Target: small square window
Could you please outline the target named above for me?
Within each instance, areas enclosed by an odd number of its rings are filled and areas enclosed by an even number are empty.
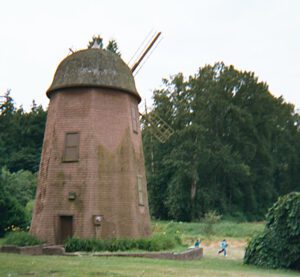
[[[63,158],[63,162],[77,162],[79,159],[79,133],[66,133],[65,142],[65,146]]]

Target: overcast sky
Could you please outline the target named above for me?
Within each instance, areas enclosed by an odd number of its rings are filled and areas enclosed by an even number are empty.
[[[115,39],[118,43],[123,59],[127,64],[149,32],[162,31],[163,39],[135,77],[137,88],[142,98],[150,102],[152,91],[162,85],[161,79],[181,72],[186,76],[195,74],[199,67],[221,61],[228,65],[232,64],[239,70],[253,71],[260,80],[268,83],[271,93],[277,96],[282,95],[286,101],[300,107],[299,81],[300,69],[300,15],[300,0],[169,0],[150,1],[136,0],[25,0],[0,0],[0,94],[4,94],[7,89],[11,89],[11,94],[18,106],[22,105],[28,111],[33,99],[45,108],[49,105],[45,93],[51,83],[57,66],[69,53],[69,47],[75,50],[84,49],[93,35],[100,34],[104,39],[104,45],[111,39]]]

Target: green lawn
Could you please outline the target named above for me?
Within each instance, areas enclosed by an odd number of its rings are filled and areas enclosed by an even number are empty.
[[[254,222],[250,223],[248,222],[238,223],[230,221],[221,221],[213,226],[213,234],[209,235],[205,233],[205,228],[204,223],[199,222],[195,223],[180,222],[168,221],[153,221],[152,224],[154,233],[165,234],[175,234],[180,236],[184,245],[190,245],[198,238],[202,240],[202,244],[209,244],[214,243],[218,246],[218,241],[225,239],[239,243],[245,244],[248,239],[256,233],[262,231],[264,227],[264,222]],[[182,249],[180,247],[176,250]]]
[[[0,277],[31,276],[50,276],[54,277],[59,276],[121,276],[152,276],[156,277],[165,276],[176,276],[180,277],[191,276],[237,276],[300,276],[299,272],[276,270],[271,270],[250,266],[243,265],[243,257],[246,240],[253,234],[263,229],[264,223],[235,223],[227,221],[222,221],[214,226],[214,234],[210,236],[204,233],[203,223],[189,223],[153,221],[153,228],[154,233],[176,234],[180,236],[185,244],[189,245],[196,238],[202,238],[201,244],[204,249],[204,258],[196,261],[178,261],[138,258],[112,257],[101,257],[87,256],[77,257],[55,256],[30,256],[0,253]],[[228,257],[218,256],[217,252],[219,240],[225,238],[229,241]],[[174,251],[180,251],[187,248],[182,246]]]
[[[15,254],[0,254],[0,276],[14,277],[17,276],[62,276],[64,277],[73,276],[152,276],[158,277],[163,276],[229,276],[300,276],[297,273],[288,271],[281,271],[259,269],[255,267],[242,265],[242,262],[218,257],[216,258],[206,258],[196,261],[179,261],[161,260],[141,258],[123,258],[112,257],[108,258],[100,257],[70,257],[48,256],[27,256]]]
[[[264,222],[248,222],[238,223],[230,221],[221,221],[215,224],[213,228],[214,232],[212,237],[219,238],[227,237],[234,238],[246,238],[251,237],[254,233],[262,231],[264,227]],[[200,236],[207,239],[207,235],[205,232],[204,223],[199,222],[193,223],[182,222],[166,221],[154,221],[152,223],[154,231],[161,233],[163,232],[177,234],[182,234],[186,236],[193,236],[195,237]]]

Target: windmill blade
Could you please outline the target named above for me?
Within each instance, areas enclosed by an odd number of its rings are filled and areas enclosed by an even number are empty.
[[[160,37],[157,41],[157,42],[154,46],[149,52],[149,53],[146,57],[139,65],[133,74],[134,78],[142,68],[147,61],[151,56],[160,43],[163,39],[163,37]]]
[[[147,35],[143,41],[133,55],[130,59],[127,64],[130,68],[135,64],[135,60],[137,60],[140,55],[141,57],[142,51],[143,53],[145,49],[150,43],[153,39],[155,35],[155,33],[153,29],[147,34]]]
[[[158,32],[149,45],[143,52],[140,57],[135,63],[131,69],[131,72],[134,73],[134,72],[140,64],[141,62],[145,57],[149,51],[153,46],[159,37],[160,37],[161,33],[162,32]]]
[[[148,126],[150,131],[154,136],[157,139],[162,143],[164,143],[174,134],[174,130],[160,117],[156,114],[152,112],[151,113],[142,115],[143,120],[145,121]]]

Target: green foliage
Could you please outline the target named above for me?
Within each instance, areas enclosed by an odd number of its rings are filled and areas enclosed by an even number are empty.
[[[153,224],[154,234],[158,234],[161,235],[165,234],[169,236],[183,236],[188,237],[205,239],[206,238],[210,239],[210,238],[205,231],[206,225],[203,221],[199,222],[194,222],[190,223],[186,222],[162,221],[154,221]],[[264,223],[248,223],[250,222],[239,223],[231,221],[221,220],[214,224],[214,237],[218,240],[225,238],[234,238],[238,239],[243,238],[249,238],[253,236],[253,235],[262,231],[264,227]]]
[[[42,244],[42,241],[41,241],[34,236],[25,231],[22,231],[18,232],[11,232],[6,235],[3,244],[6,245],[25,246],[30,246]]]
[[[16,225],[25,228],[27,224],[26,217],[24,210],[16,200],[15,198],[11,197],[6,193],[1,191],[0,194],[0,212],[1,216],[0,221],[0,237],[4,235],[7,230],[12,226]]]
[[[103,47],[103,38],[99,35],[96,36],[93,36],[91,42],[90,40],[87,47],[90,48],[92,48],[95,43],[100,46],[98,47],[102,49]]]
[[[0,215],[1,213],[0,222],[0,236],[3,236],[6,230],[10,230],[12,226],[17,226],[24,230],[30,223],[31,215],[26,208],[27,204],[34,198],[36,187],[36,175],[28,171],[19,171],[14,173],[10,173],[6,168],[2,168],[0,172]]]
[[[262,220],[268,208],[279,196],[300,189],[300,148],[299,115],[295,113],[292,105],[284,102],[281,97],[276,98],[269,92],[267,84],[258,81],[257,77],[251,72],[238,71],[232,66],[226,66],[221,62],[212,66],[208,65],[202,68],[194,75],[186,78],[180,73],[163,82],[163,88],[154,91],[154,107],[150,113],[155,113],[171,126],[175,132],[166,143],[162,144],[153,137],[149,124],[143,124],[143,138],[148,184],[150,209],[153,216],[158,219],[172,219],[180,221],[192,221],[201,220],[208,211],[214,210],[225,217],[243,220]]]
[[[95,36],[94,35],[91,41],[90,40],[87,47],[89,48],[89,49],[93,47],[95,43],[96,43],[99,48],[99,49],[103,49],[104,44],[103,43],[103,38],[99,35]],[[121,56],[121,54],[119,50],[117,42],[113,39],[111,41],[110,39],[107,45],[105,50],[107,50],[118,55],[119,56]]]
[[[269,267],[270,268],[281,268],[300,269],[300,192],[294,192],[287,195],[280,197],[268,212],[266,219],[266,225],[264,231],[260,234],[254,237],[249,243],[246,249],[244,260],[245,264],[252,264]]]
[[[221,217],[221,215],[217,215],[219,214],[215,211],[210,211],[206,213],[205,213],[204,217],[204,221],[203,219],[205,226],[204,231],[206,235],[210,236],[214,234],[215,233],[214,226],[220,221]]]
[[[174,248],[179,241],[173,236],[157,235],[150,238],[132,239],[113,239],[107,240],[91,239],[87,239],[71,238],[67,239],[64,246],[67,252],[86,251],[109,251],[113,252],[118,251],[127,251],[133,249],[138,249],[148,251],[157,251],[170,249]]]
[[[46,111],[43,110],[42,106],[37,106],[34,100],[30,112],[25,112],[21,107],[17,109],[11,96],[10,95],[10,90],[6,94],[4,103],[0,105],[0,130],[6,130],[0,132],[0,168],[6,166],[12,173],[21,170],[28,170],[32,172],[37,172],[38,170],[43,140],[46,117]]]
[[[31,199],[33,200],[29,200],[26,205],[25,207],[25,211],[26,217],[28,222],[31,222],[33,210],[34,208],[35,200]]]
[[[0,220],[0,236],[13,225],[24,229],[30,224],[31,216],[30,212],[24,210],[27,203],[34,199],[36,187],[36,174],[32,173],[38,171],[43,140],[46,117],[46,113],[41,106],[37,106],[33,100],[30,112],[25,112],[21,107],[16,109],[13,99],[10,95],[9,89],[5,95],[5,100],[0,106],[0,130],[6,130],[0,132],[0,211],[1,215]]]
[[[109,51],[118,55],[119,56],[121,56],[121,53],[120,52],[116,41],[112,39],[113,40],[110,40],[106,48]]]
[[[6,188],[8,192],[11,196],[15,197],[19,204],[25,207],[27,203],[35,197],[35,193],[37,184],[37,176],[29,171],[25,171],[21,170],[17,172],[12,173],[5,168],[2,168],[1,172],[0,173],[0,181],[2,185]]]

